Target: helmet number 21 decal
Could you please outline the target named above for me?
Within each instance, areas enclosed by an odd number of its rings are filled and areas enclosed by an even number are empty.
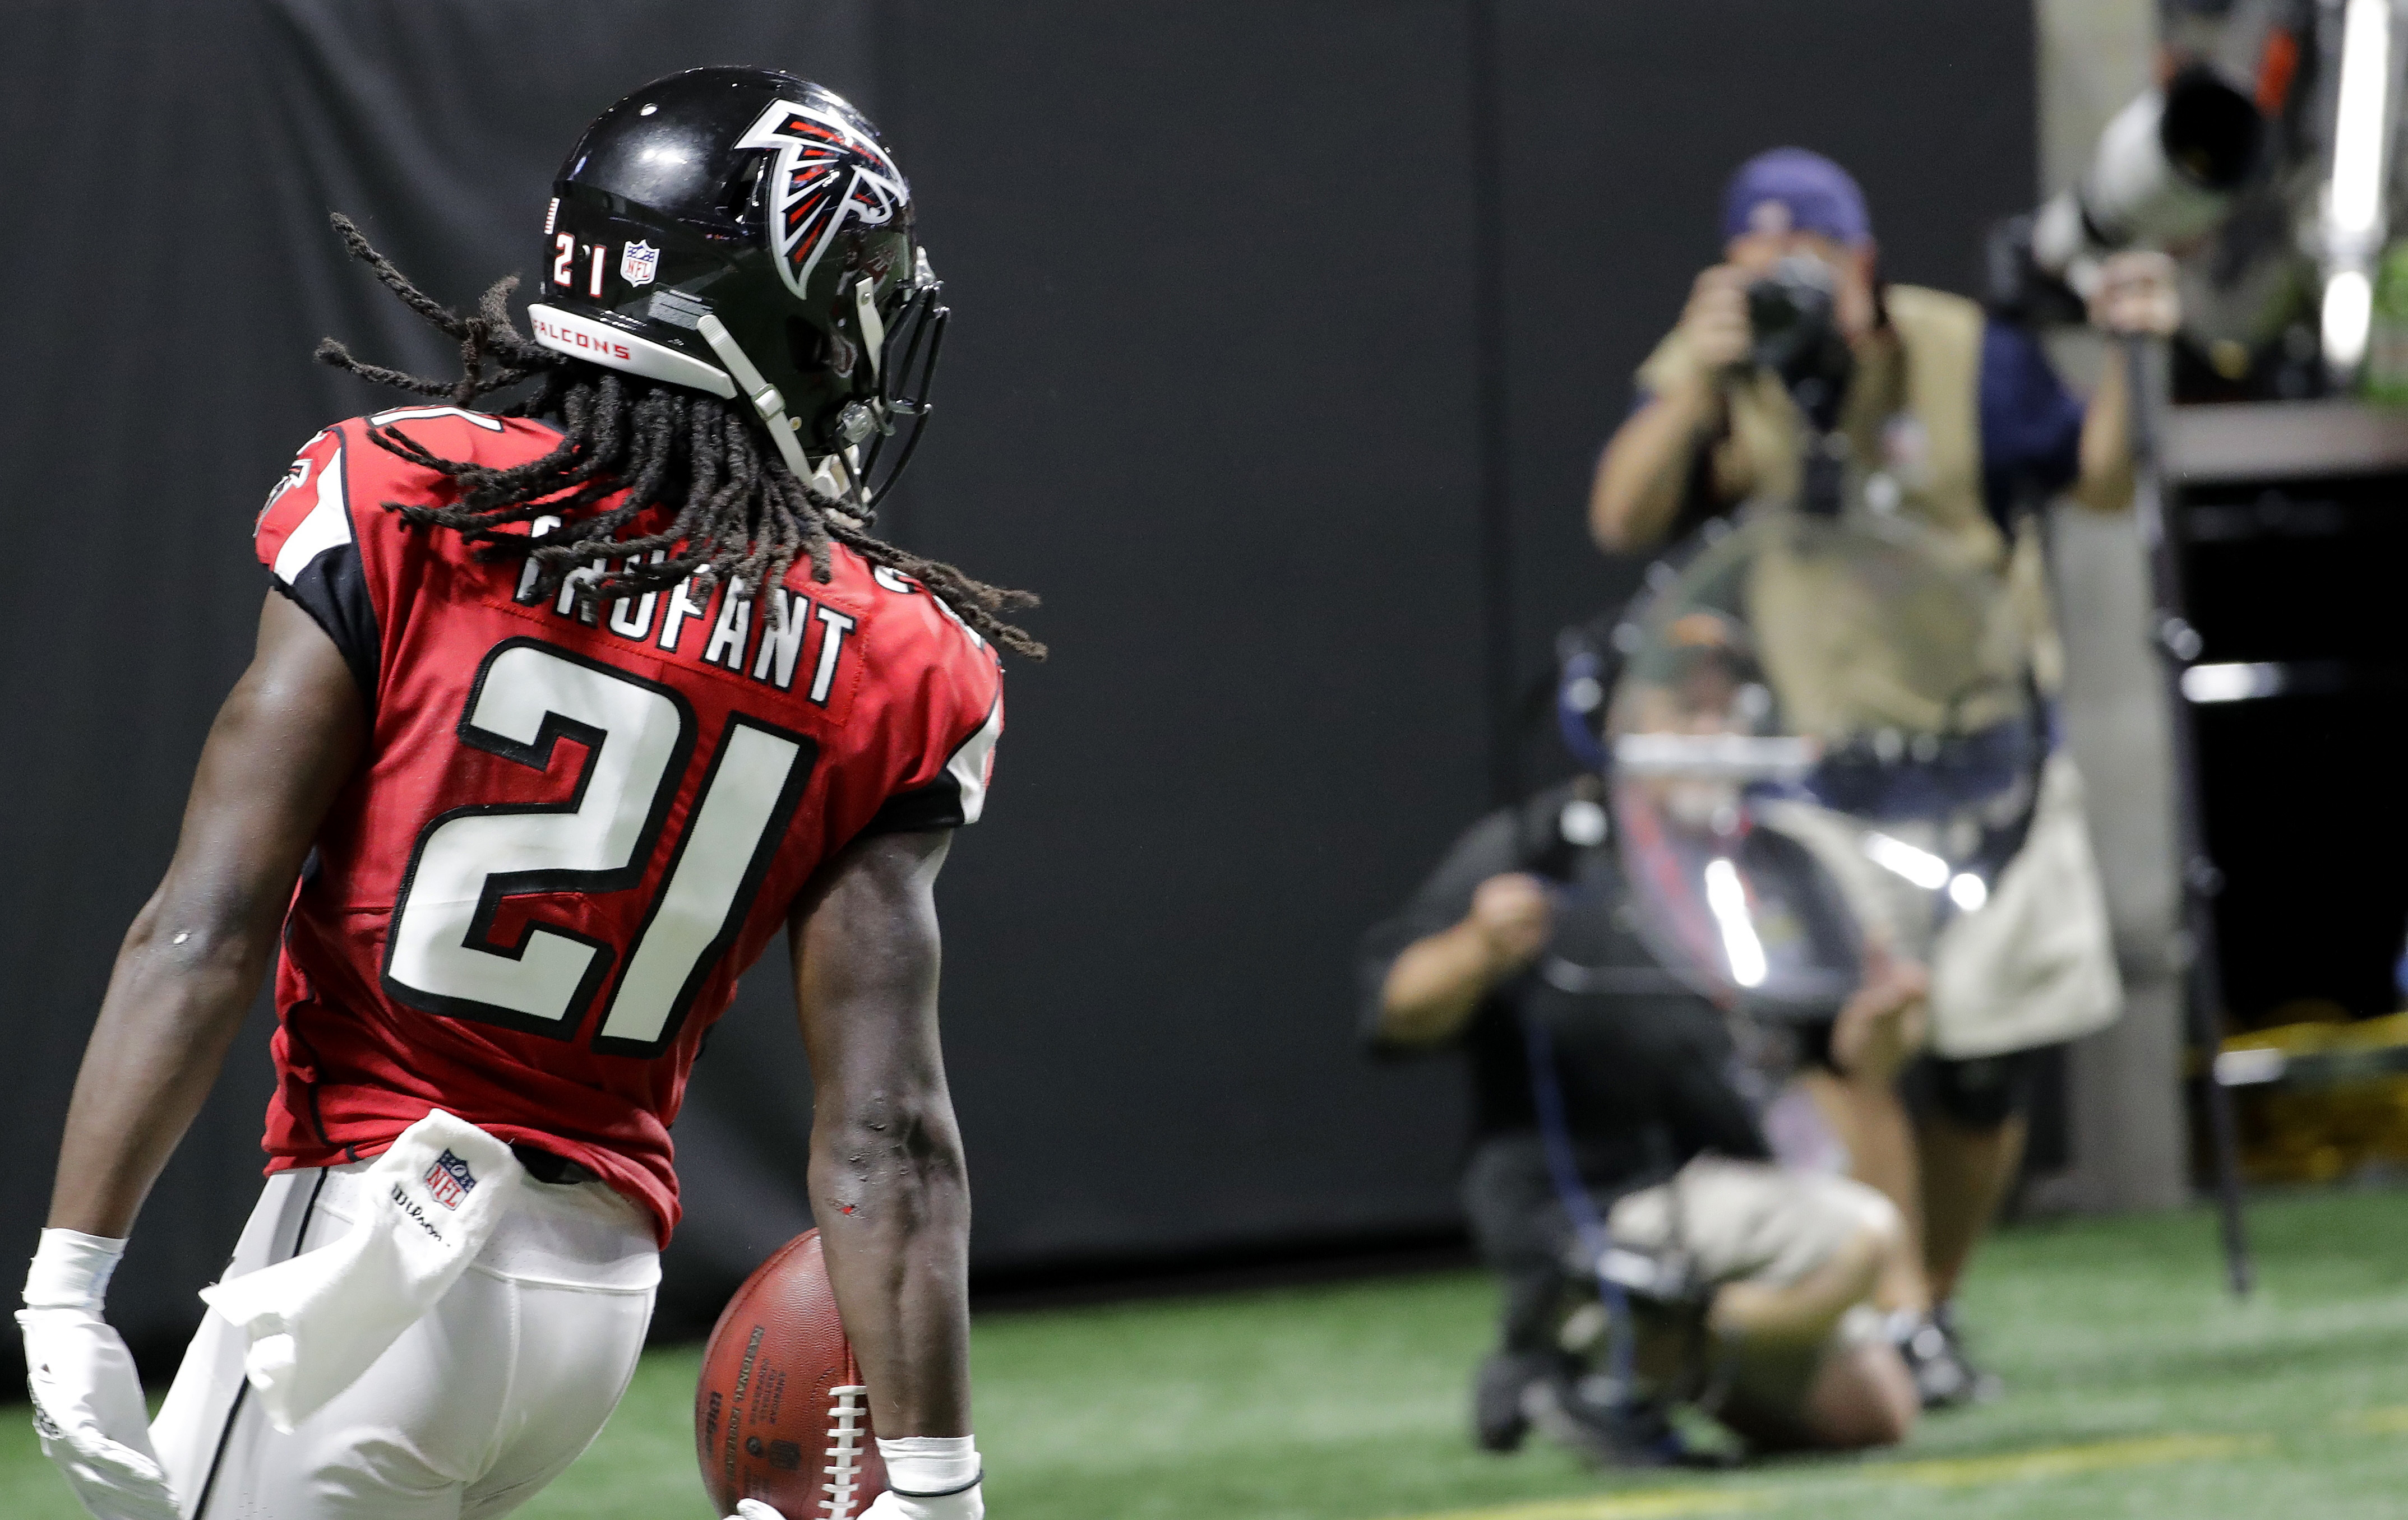
[[[655,279],[661,249],[642,241],[630,241],[623,247],[619,266],[619,277],[631,286],[646,286]],[[579,242],[573,233],[563,232],[555,235],[554,245],[556,252],[551,270],[552,283],[566,288],[574,285],[573,263]],[[593,245],[590,249],[591,259],[588,294],[598,299],[603,295],[607,251],[607,245]]]
[[[909,189],[898,169],[877,142],[836,112],[781,100],[770,105],[738,141],[738,146],[776,151],[767,198],[767,235],[781,278],[795,297],[805,298],[818,260],[848,220],[868,227],[886,224],[909,200]]]

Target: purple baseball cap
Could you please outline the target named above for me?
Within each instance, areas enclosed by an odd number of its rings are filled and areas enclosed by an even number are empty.
[[[1861,189],[1845,169],[1823,155],[1799,148],[1776,148],[1751,158],[1733,175],[1724,196],[1723,234],[1726,240],[1752,232],[1806,231],[1821,234],[1849,247],[1863,243],[1870,237],[1870,219]]]

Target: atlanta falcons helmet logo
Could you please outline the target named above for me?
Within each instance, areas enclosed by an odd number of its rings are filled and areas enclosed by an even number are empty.
[[[769,106],[738,142],[738,148],[771,149],[777,153],[766,199],[768,242],[782,280],[795,297],[805,300],[816,264],[848,221],[865,227],[883,226],[910,203],[909,187],[890,157],[861,124],[840,110],[781,100]]]

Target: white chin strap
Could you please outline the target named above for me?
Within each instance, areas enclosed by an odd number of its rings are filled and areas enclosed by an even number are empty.
[[[809,463],[796,435],[795,419],[786,417],[782,393],[763,376],[715,314],[706,314],[696,322],[696,330],[716,355],[740,392],[751,402],[764,421],[772,439],[790,469],[813,493],[833,504],[844,504],[852,482],[842,462],[833,454],[823,460],[816,469]]]

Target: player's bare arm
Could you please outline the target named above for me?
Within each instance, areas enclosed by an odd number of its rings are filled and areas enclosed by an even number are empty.
[[[205,1099],[268,966],[297,874],[328,808],[357,765],[366,738],[366,716],[355,680],[332,641],[310,617],[280,594],[270,593],[262,610],[255,658],[217,715],[199,761],[175,855],[159,888],[138,913],[123,942],[79,1075],[64,1131],[48,1225],[110,1239],[127,1236],[140,1204]]]
[[[847,849],[802,896],[793,911],[790,934],[799,1012],[815,1086],[809,1190],[843,1322],[869,1388],[874,1425],[883,1435],[963,1436],[971,1431],[965,1284],[970,1208],[961,1145],[942,1068],[937,1010],[940,945],[932,888],[950,845],[949,831],[880,835]]]
[[[181,1507],[149,1437],[143,1396],[125,1347],[101,1314],[108,1283],[141,1203],[207,1095],[265,971],[298,873],[332,802],[360,761],[366,725],[355,677],[328,636],[306,612],[272,592],[262,613],[255,659],[217,716],[197,769],[176,855],[164,880],[128,930],[80,1070],[64,1136],[51,1207],[19,1314],[43,1446],[89,1511],[112,1520],[174,1520]]]

